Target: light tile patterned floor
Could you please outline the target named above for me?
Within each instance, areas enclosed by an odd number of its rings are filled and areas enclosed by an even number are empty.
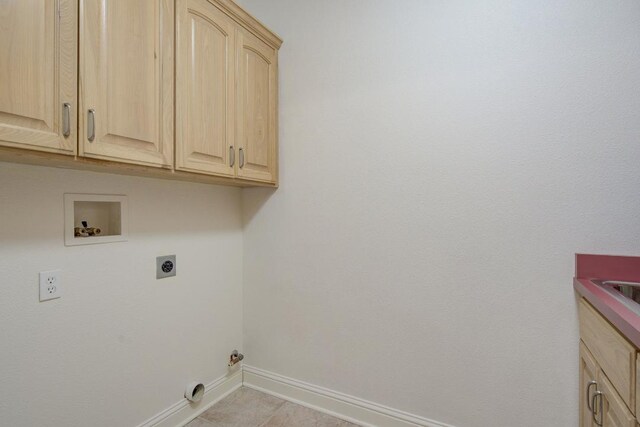
[[[191,422],[185,427],[357,427],[356,425],[339,419],[245,387],[242,387],[213,406]]]

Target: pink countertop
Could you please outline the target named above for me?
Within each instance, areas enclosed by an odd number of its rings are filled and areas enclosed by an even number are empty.
[[[640,348],[640,316],[590,280],[594,279],[615,280],[640,282],[640,257],[576,254],[576,271],[574,281],[574,289],[589,302],[633,343],[636,347]]]

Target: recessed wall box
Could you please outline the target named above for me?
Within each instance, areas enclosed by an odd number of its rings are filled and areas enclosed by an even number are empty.
[[[126,241],[128,237],[128,213],[127,196],[119,195],[75,194],[64,194],[65,214],[65,245],[69,246]]]

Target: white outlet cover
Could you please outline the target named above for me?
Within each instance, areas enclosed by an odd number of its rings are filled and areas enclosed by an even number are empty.
[[[61,277],[61,270],[54,270],[50,271],[39,272],[39,291],[40,301],[43,301],[60,298],[62,295],[62,289],[60,275]]]

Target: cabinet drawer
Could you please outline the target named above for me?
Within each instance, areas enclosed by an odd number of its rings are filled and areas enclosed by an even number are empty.
[[[588,303],[582,298],[579,305],[580,327],[580,334],[582,339],[595,358],[597,362],[621,397],[627,406],[635,412],[636,403],[635,399],[636,379],[636,349]]]

